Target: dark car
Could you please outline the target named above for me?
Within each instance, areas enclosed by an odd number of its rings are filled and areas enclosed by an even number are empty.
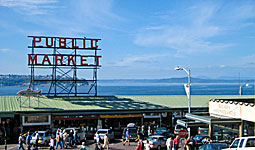
[[[221,144],[214,143],[210,144],[206,144],[201,146],[198,150],[220,150],[226,148],[228,148],[228,145],[226,144]]]
[[[175,134],[168,132],[157,132],[153,135],[160,135],[164,136],[168,138],[170,137],[174,138],[175,136]]]
[[[208,135],[196,135],[193,139],[195,142],[195,146],[197,147],[201,147],[199,146],[203,145],[202,140],[209,137]]]

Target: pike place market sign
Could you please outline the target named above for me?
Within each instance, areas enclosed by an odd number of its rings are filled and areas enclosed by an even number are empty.
[[[99,60],[102,57],[97,55],[96,51],[99,50],[98,43],[100,39],[78,38],[57,37],[35,36],[28,36],[33,39],[32,40],[32,46],[29,46],[29,48],[32,48],[32,53],[28,54],[28,65],[31,66],[31,65],[36,66],[71,66],[92,67],[100,67]],[[68,50],[75,50],[73,49],[77,50],[77,53],[62,53],[64,51],[68,52]],[[50,53],[46,53],[50,50],[48,49],[53,49],[56,51]],[[92,54],[89,50],[94,50]],[[57,51],[62,51],[61,53],[61,54]],[[40,49],[40,52],[38,52],[38,49]]]

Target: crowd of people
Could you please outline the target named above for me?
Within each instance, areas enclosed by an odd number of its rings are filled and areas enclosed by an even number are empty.
[[[50,138],[49,144],[50,148],[50,150],[52,150],[60,148],[61,149],[69,147],[67,146],[73,147],[77,147],[79,141],[78,140],[78,135],[77,131],[70,130],[69,134],[65,131],[61,129],[56,130],[56,134],[55,139],[52,135]],[[32,136],[30,132],[27,132],[25,135],[21,134],[20,135],[18,139],[19,146],[19,150],[25,150],[23,144],[26,144],[28,150],[38,150],[38,148],[40,144],[39,135],[38,131],[35,131],[34,136],[35,142],[32,142]],[[85,142],[83,142],[81,146],[80,145],[81,149],[86,149]]]

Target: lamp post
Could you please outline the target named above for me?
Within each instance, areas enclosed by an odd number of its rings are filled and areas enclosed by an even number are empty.
[[[190,96],[191,90],[190,89],[191,83],[190,70],[186,70],[185,68],[182,68],[178,66],[173,69],[178,70],[183,70],[187,73],[188,77],[188,84],[185,86],[189,86],[188,87],[189,92],[187,93],[188,97],[188,113],[192,112],[191,111],[191,94]]]

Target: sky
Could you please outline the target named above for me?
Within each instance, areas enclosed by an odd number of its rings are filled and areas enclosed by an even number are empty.
[[[31,39],[26,36],[30,35],[49,36],[80,37],[97,38],[103,39],[98,44],[102,50],[99,53],[102,57],[100,61],[101,67],[98,72],[98,79],[152,79],[176,77],[183,77],[188,75],[183,71],[175,71],[173,67],[178,66],[191,70],[191,77],[221,78],[223,77],[227,78],[240,76],[244,78],[255,78],[255,0],[214,0],[210,1],[204,0],[156,0],[52,0],[0,0],[0,74],[30,74],[27,62],[27,54],[31,52],[28,48],[31,43]]]

